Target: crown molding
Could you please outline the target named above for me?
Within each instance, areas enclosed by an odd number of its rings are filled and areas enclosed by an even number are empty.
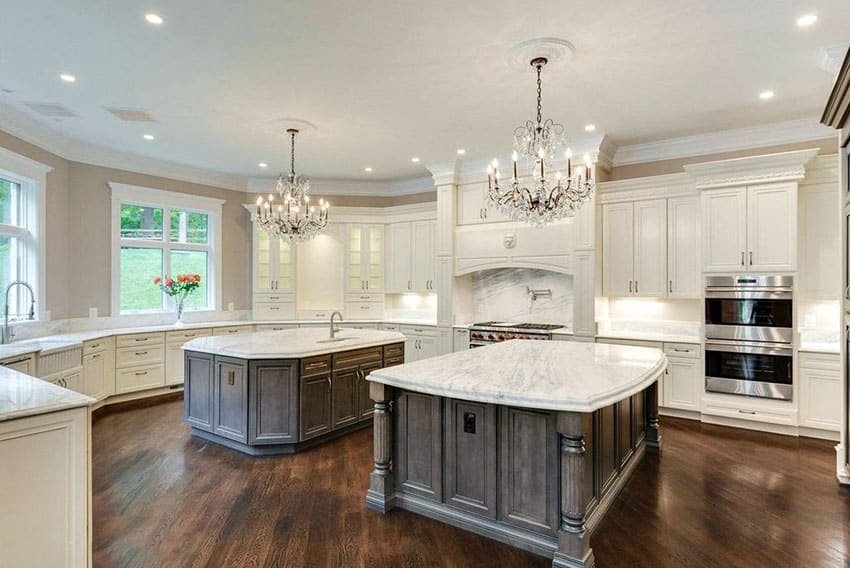
[[[800,187],[805,186],[827,184],[838,184],[840,177],[840,159],[837,153],[822,155],[815,156],[806,167],[805,177],[799,183]]]
[[[850,48],[845,53],[842,65],[838,74],[821,118],[821,122],[826,125],[835,129],[839,129],[845,126],[850,116]]]
[[[433,182],[434,186],[451,185],[458,183],[458,178],[460,167],[463,163],[460,159],[454,159],[450,161],[432,164],[428,164],[427,168],[432,174]]]
[[[613,162],[613,166],[619,166],[714,154],[726,152],[753,149],[786,144],[820,140],[834,136],[834,132],[819,123],[816,118],[806,118],[757,126],[733,129],[644,143],[620,146],[616,151]]]
[[[693,178],[686,173],[679,173],[605,182],[600,182],[597,187],[597,203],[609,203],[621,201],[629,201],[641,199],[648,199],[693,196],[698,194]]]
[[[35,173],[39,176],[42,177],[53,170],[53,167],[7,149],[0,146],[0,162],[14,163],[17,169],[24,169],[28,174]]]
[[[400,180],[384,181],[341,180],[337,179],[310,179],[310,192],[315,195],[328,196],[336,196],[389,197],[430,192],[435,190],[434,183],[430,175]],[[277,178],[248,178],[244,190],[249,193],[271,193],[276,191],[275,187]]]
[[[697,189],[705,189],[745,185],[751,183],[763,183],[800,180],[804,178],[806,171],[806,166],[819,151],[816,147],[815,149],[788,152],[685,165],[685,171],[695,179]]]

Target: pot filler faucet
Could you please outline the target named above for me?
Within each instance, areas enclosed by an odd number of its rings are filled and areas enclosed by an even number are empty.
[[[335,332],[339,330],[334,327],[334,320],[335,316],[339,315],[339,322],[343,322],[343,317],[340,311],[335,311],[331,314],[330,319],[329,338],[333,339],[335,336]]]
[[[22,286],[29,290],[31,297],[30,309],[28,315],[29,320],[35,320],[35,294],[31,286],[27,283],[21,280],[17,280],[10,283],[5,290],[5,308],[4,325],[2,331],[2,344],[6,344],[10,343],[14,335],[9,326],[9,294],[12,288],[18,286]]]

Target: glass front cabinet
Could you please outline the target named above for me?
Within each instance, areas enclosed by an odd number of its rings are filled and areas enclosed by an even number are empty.
[[[384,292],[384,226],[375,224],[348,224],[346,228],[346,292],[363,294]]]
[[[253,267],[253,290],[255,294],[294,294],[295,290],[294,265],[294,247],[287,241],[272,237],[268,233],[254,225],[253,230],[254,250]]]

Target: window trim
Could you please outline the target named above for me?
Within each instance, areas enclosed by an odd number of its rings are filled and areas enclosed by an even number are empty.
[[[117,316],[139,314],[153,314],[170,313],[168,306],[160,310],[147,310],[120,312],[120,256],[122,245],[143,248],[153,248],[165,251],[171,248],[209,251],[212,260],[210,264],[208,280],[212,288],[212,305],[205,309],[195,311],[221,311],[222,285],[222,238],[221,223],[224,200],[201,196],[113,182],[108,182],[111,192],[111,316]],[[153,207],[187,210],[208,213],[208,230],[209,245],[202,245],[183,243],[168,243],[166,239],[170,232],[170,220],[163,218],[163,241],[124,239],[120,238],[120,211],[122,202]]]
[[[38,321],[49,321],[52,313],[47,309],[46,238],[46,198],[47,176],[54,168],[0,146],[0,176],[21,185],[26,197],[26,229],[14,227],[29,239],[28,247],[29,257],[27,261],[28,280],[36,291],[36,316]],[[0,317],[2,317],[2,307],[0,307]],[[36,277],[32,278],[33,270]]]

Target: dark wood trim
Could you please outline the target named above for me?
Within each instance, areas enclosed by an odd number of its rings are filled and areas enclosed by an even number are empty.
[[[841,69],[838,74],[824,110],[821,119],[821,123],[836,129],[840,129],[846,126],[850,117],[850,48],[848,48]]]

